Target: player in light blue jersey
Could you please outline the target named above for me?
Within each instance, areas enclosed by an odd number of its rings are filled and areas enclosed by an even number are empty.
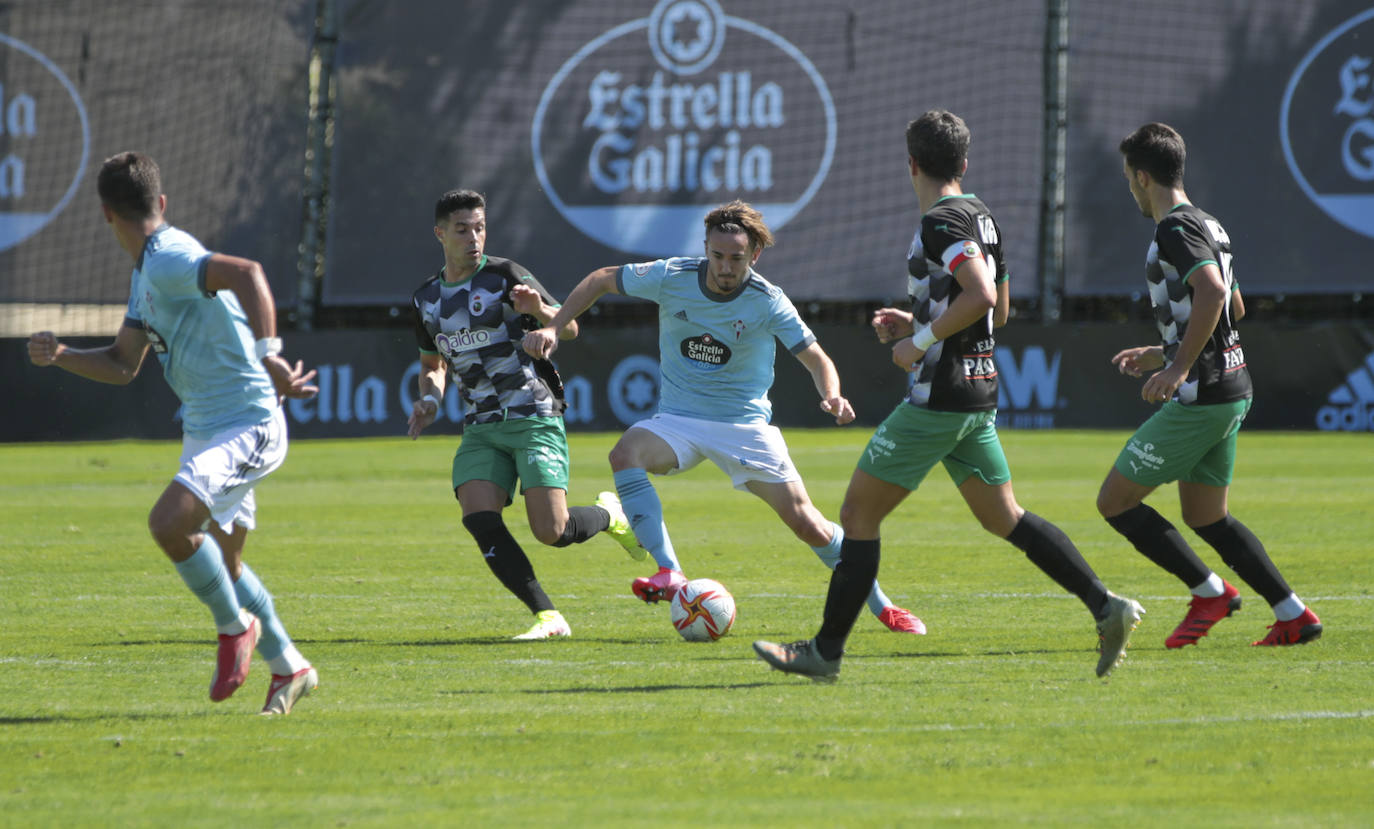
[[[709,459],[730,476],[735,487],[757,494],[833,570],[838,562],[844,532],[814,507],[779,430],[770,424],[775,341],[779,341],[808,369],[821,399],[819,406],[843,426],[854,419],[853,408],[841,394],[837,370],[782,290],[755,272],[752,267],[774,239],[758,211],[742,201],[714,208],[705,218],[705,256],[676,258],[598,269],[582,280],[547,325],[525,335],[523,346],[532,357],[548,359],[565,327],[607,292],[648,299],[659,306],[661,390],[658,414],[630,426],[609,455],[618,493],[638,541],[656,559],[658,573],[632,582],[633,593],[647,603],[670,599],[686,581],[664,523],[662,505],[647,474],[676,474]],[[874,580],[867,604],[889,630],[924,634],[924,624],[910,612],[891,603]]]
[[[309,398],[318,392],[300,361],[293,366],[281,357],[272,295],[259,262],[208,252],[194,237],[164,223],[165,198],[156,162],[141,153],[125,152],[105,160],[96,182],[104,214],[120,245],[135,260],[127,315],[112,344],[99,348],[73,349],[48,332],[33,334],[28,345],[30,360],[38,366],[54,365],[88,379],[124,386],[135,378],[150,347],[162,364],[167,382],[182,402],[183,446],[180,469],[154,506],[147,521],[152,534],[191,591],[210,608],[218,631],[218,653],[209,695],[213,702],[229,698],[246,679],[255,646],[273,669],[263,714],[285,714],[318,684],[317,672],[292,643],[274,609],[273,599],[241,557],[247,534],[255,525],[254,486],[283,462],[288,444],[280,397]]]

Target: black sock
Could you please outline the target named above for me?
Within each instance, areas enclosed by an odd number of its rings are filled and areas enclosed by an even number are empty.
[[[1029,560],[1061,586],[1078,597],[1097,619],[1104,613],[1107,605],[1107,590],[1070,540],[1058,527],[1027,510],[1006,539],[1025,553]]]
[[[879,539],[859,540],[846,536],[842,542],[839,562],[832,574],[829,585],[822,624],[815,638],[816,648],[823,658],[830,660],[839,658],[851,629],[863,608],[877,576],[880,557],[880,543]]]
[[[530,561],[506,527],[500,513],[493,511],[482,511],[463,516],[462,522],[477,542],[485,561],[493,573],[509,591],[522,601],[534,613],[555,608],[553,604],[537,581]]]
[[[1258,593],[1272,606],[1289,597],[1293,592],[1268,555],[1259,539],[1244,525],[1228,514],[1225,518],[1212,524],[1192,529],[1217,551],[1222,559],[1241,579]]]
[[[580,506],[568,508],[568,521],[560,538],[553,543],[553,547],[563,547],[583,542],[608,528],[610,524],[610,514],[604,509],[597,506]]]
[[[1199,559],[1174,526],[1146,504],[1142,503],[1133,508],[1106,520],[1114,529],[1130,541],[1136,549],[1152,561],[1181,580],[1190,589],[1206,581],[1212,571]]]

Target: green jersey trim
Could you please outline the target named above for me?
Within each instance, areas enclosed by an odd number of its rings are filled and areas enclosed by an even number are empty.
[[[477,274],[481,272],[486,265],[488,260],[488,256],[484,253],[476,269],[465,279],[455,282],[451,282],[440,279],[440,285],[444,287],[456,287],[472,280]]]
[[[1210,259],[1206,259],[1195,264],[1180,280],[1184,285],[1193,272],[1204,266],[1210,264],[1215,265],[1219,264],[1214,260]]]

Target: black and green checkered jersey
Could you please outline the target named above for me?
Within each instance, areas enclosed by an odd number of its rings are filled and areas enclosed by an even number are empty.
[[[1252,386],[1235,321],[1231,317],[1230,295],[1234,282],[1231,247],[1228,234],[1216,219],[1194,205],[1184,203],[1175,206],[1158,224],[1147,254],[1146,276],[1157,327],[1162,341],[1166,361],[1172,362],[1190,321],[1193,291],[1189,278],[1201,267],[1211,263],[1220,270],[1226,294],[1220,319],[1175,397],[1183,404],[1215,404],[1243,399],[1252,396]]]
[[[923,216],[908,253],[908,287],[916,329],[939,318],[962,290],[953,274],[969,259],[983,259],[996,283],[1005,281],[1007,274],[1002,248],[1000,229],[987,207],[973,194],[944,196]],[[906,400],[913,405],[938,411],[981,411],[996,408],[998,396],[998,379],[993,355],[995,343],[991,312],[952,336],[935,343],[924,355]]]
[[[466,423],[484,423],[535,416],[560,416],[565,408],[562,381],[551,362],[532,358],[520,348],[524,333],[541,325],[534,317],[516,312],[510,300],[511,287],[522,283],[536,290],[547,305],[559,304],[526,268],[510,260],[487,255],[471,278],[458,283],[446,282],[443,268],[415,291],[412,300],[416,317],[415,334],[420,352],[443,356],[463,402]]]

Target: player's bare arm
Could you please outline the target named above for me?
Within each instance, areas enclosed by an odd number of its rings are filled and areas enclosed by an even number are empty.
[[[960,294],[930,326],[931,332],[937,341],[956,334],[993,310],[997,302],[997,291],[993,284],[991,273],[983,259],[969,259],[959,266],[954,275],[962,290]],[[898,341],[892,350],[894,363],[905,371],[913,371],[926,352],[918,347],[910,336]]]
[[[408,428],[407,433],[412,440],[417,439],[423,430],[435,421],[438,413],[439,401],[443,399],[446,383],[446,367],[440,354],[420,353],[420,371],[418,381],[418,395],[412,406],[412,410],[407,423]]]
[[[1111,361],[1120,373],[1133,377],[1139,377],[1146,371],[1155,371],[1164,365],[1163,347],[1157,346],[1141,346],[1125,349],[1112,356]]]
[[[1244,318],[1246,311],[1240,289],[1236,286],[1232,291],[1230,301],[1230,310],[1232,323],[1237,322]]]
[[[544,327],[527,333],[523,339],[522,346],[528,355],[537,359],[548,359],[555,349],[564,329],[603,295],[617,293],[616,282],[619,266],[609,266],[598,269],[589,274],[576,286],[555,314]]]
[[[1213,264],[1207,264],[1195,270],[1188,278],[1192,289],[1192,311],[1187,328],[1180,342],[1172,363],[1151,375],[1142,387],[1142,398],[1147,402],[1169,401],[1186,378],[1192,366],[1210,338],[1220,318],[1224,306],[1230,299],[1219,268]]]
[[[28,345],[29,358],[36,366],[56,366],[84,378],[115,385],[127,385],[137,376],[149,345],[146,332],[139,328],[121,326],[113,342],[106,346],[88,349],[74,349],[64,344],[51,332],[39,332],[31,335]]]
[[[902,310],[897,308],[885,307],[874,312],[871,323],[879,342],[888,343],[900,337],[910,337],[914,332],[914,316],[911,312]]]
[[[214,253],[207,264],[205,275],[205,289],[210,292],[228,290],[234,293],[243,309],[256,340],[276,338],[276,310],[270,287],[260,264],[253,260]],[[310,384],[316,375],[316,370],[305,371],[301,360],[293,366],[279,354],[269,354],[260,359],[278,394],[282,398],[309,398],[318,394],[318,387]]]
[[[1002,327],[1008,322],[1010,314],[1010,299],[1009,278],[996,285],[996,304],[993,310],[993,327]]]
[[[835,418],[837,425],[845,425],[855,420],[855,413],[849,401],[841,395],[839,377],[833,363],[817,342],[813,342],[804,349],[796,354],[797,359],[806,367],[820,396],[820,408]]]
[[[517,312],[534,317],[543,325],[547,325],[557,312],[558,307],[546,303],[538,291],[526,285],[514,285],[510,292],[512,305]],[[576,338],[578,331],[578,324],[574,319],[560,333],[560,339],[567,340]]]

